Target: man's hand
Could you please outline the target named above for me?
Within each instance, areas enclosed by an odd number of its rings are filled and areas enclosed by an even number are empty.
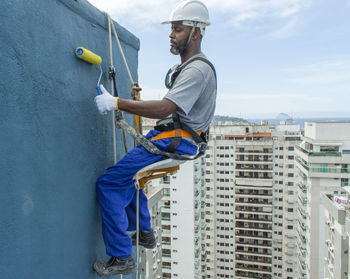
[[[117,98],[112,96],[104,87],[101,83],[100,88],[102,92],[102,94],[101,95],[97,95],[94,100],[98,109],[100,113],[104,115],[107,114],[108,111],[111,111],[116,110],[116,100]]]

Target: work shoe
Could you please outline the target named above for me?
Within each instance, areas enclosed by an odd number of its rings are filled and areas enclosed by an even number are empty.
[[[149,231],[140,231],[139,234],[139,245],[143,246],[145,248],[151,249],[155,248],[157,243],[154,235],[153,230]],[[132,245],[136,246],[136,234],[135,232],[132,236]]]
[[[132,255],[130,255],[126,258],[120,258],[114,257],[112,256],[107,262],[98,260],[94,263],[93,267],[96,272],[99,276],[111,276],[119,274],[124,274],[124,275],[128,274],[135,273],[137,267]]]

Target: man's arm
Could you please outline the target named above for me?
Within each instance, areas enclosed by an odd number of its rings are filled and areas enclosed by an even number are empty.
[[[119,110],[145,117],[150,118],[159,119],[163,119],[175,112],[177,108],[176,104],[167,99],[158,100],[154,101],[136,101],[125,99],[121,99],[119,98],[118,102],[118,106]]]
[[[95,102],[101,114],[105,114],[109,111],[118,109],[130,113],[149,118],[159,119],[163,119],[167,117],[173,113],[178,109],[177,105],[173,102],[165,98],[161,100],[153,101],[137,101],[113,97],[101,84],[100,87],[102,94],[95,97]]]

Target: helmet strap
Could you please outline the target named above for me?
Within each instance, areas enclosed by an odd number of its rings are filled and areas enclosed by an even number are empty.
[[[186,50],[191,40],[191,39],[196,27],[194,26],[193,26],[190,34],[187,40],[186,46],[184,50]]]

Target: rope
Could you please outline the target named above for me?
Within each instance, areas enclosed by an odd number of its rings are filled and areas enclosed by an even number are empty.
[[[111,17],[107,14],[109,21],[110,25],[111,24],[115,38],[117,43],[122,57],[124,62],[125,67],[127,71],[131,84],[135,84],[134,83],[130,70],[128,66],[128,64],[125,57],[121,44],[114,25],[110,18]]]
[[[111,91],[113,96],[118,96],[115,79],[115,69],[113,65],[113,59],[112,44],[111,25],[114,27],[114,26],[110,17],[106,12],[106,14],[108,21],[109,44],[110,62],[110,70],[114,71],[114,75],[112,80],[111,78]],[[116,141],[116,131],[115,120],[115,111],[112,111],[113,129],[113,137],[115,143]],[[123,140],[125,152],[126,153],[128,152],[128,148],[126,142],[126,134],[124,128],[122,132],[123,134]],[[114,163],[118,162],[117,161],[117,158],[116,153],[117,155],[116,148],[116,144],[114,144]]]
[[[116,112],[112,111],[112,119],[113,125],[112,123],[113,131],[113,140],[114,162],[115,163],[117,162],[117,158],[116,141],[116,132],[115,117],[115,113]],[[109,15],[107,14],[108,23],[109,39],[110,62],[111,67],[113,64],[112,47],[111,34],[111,30],[110,26],[111,22]],[[114,97],[115,93],[113,87],[113,82],[111,79],[111,92]]]

